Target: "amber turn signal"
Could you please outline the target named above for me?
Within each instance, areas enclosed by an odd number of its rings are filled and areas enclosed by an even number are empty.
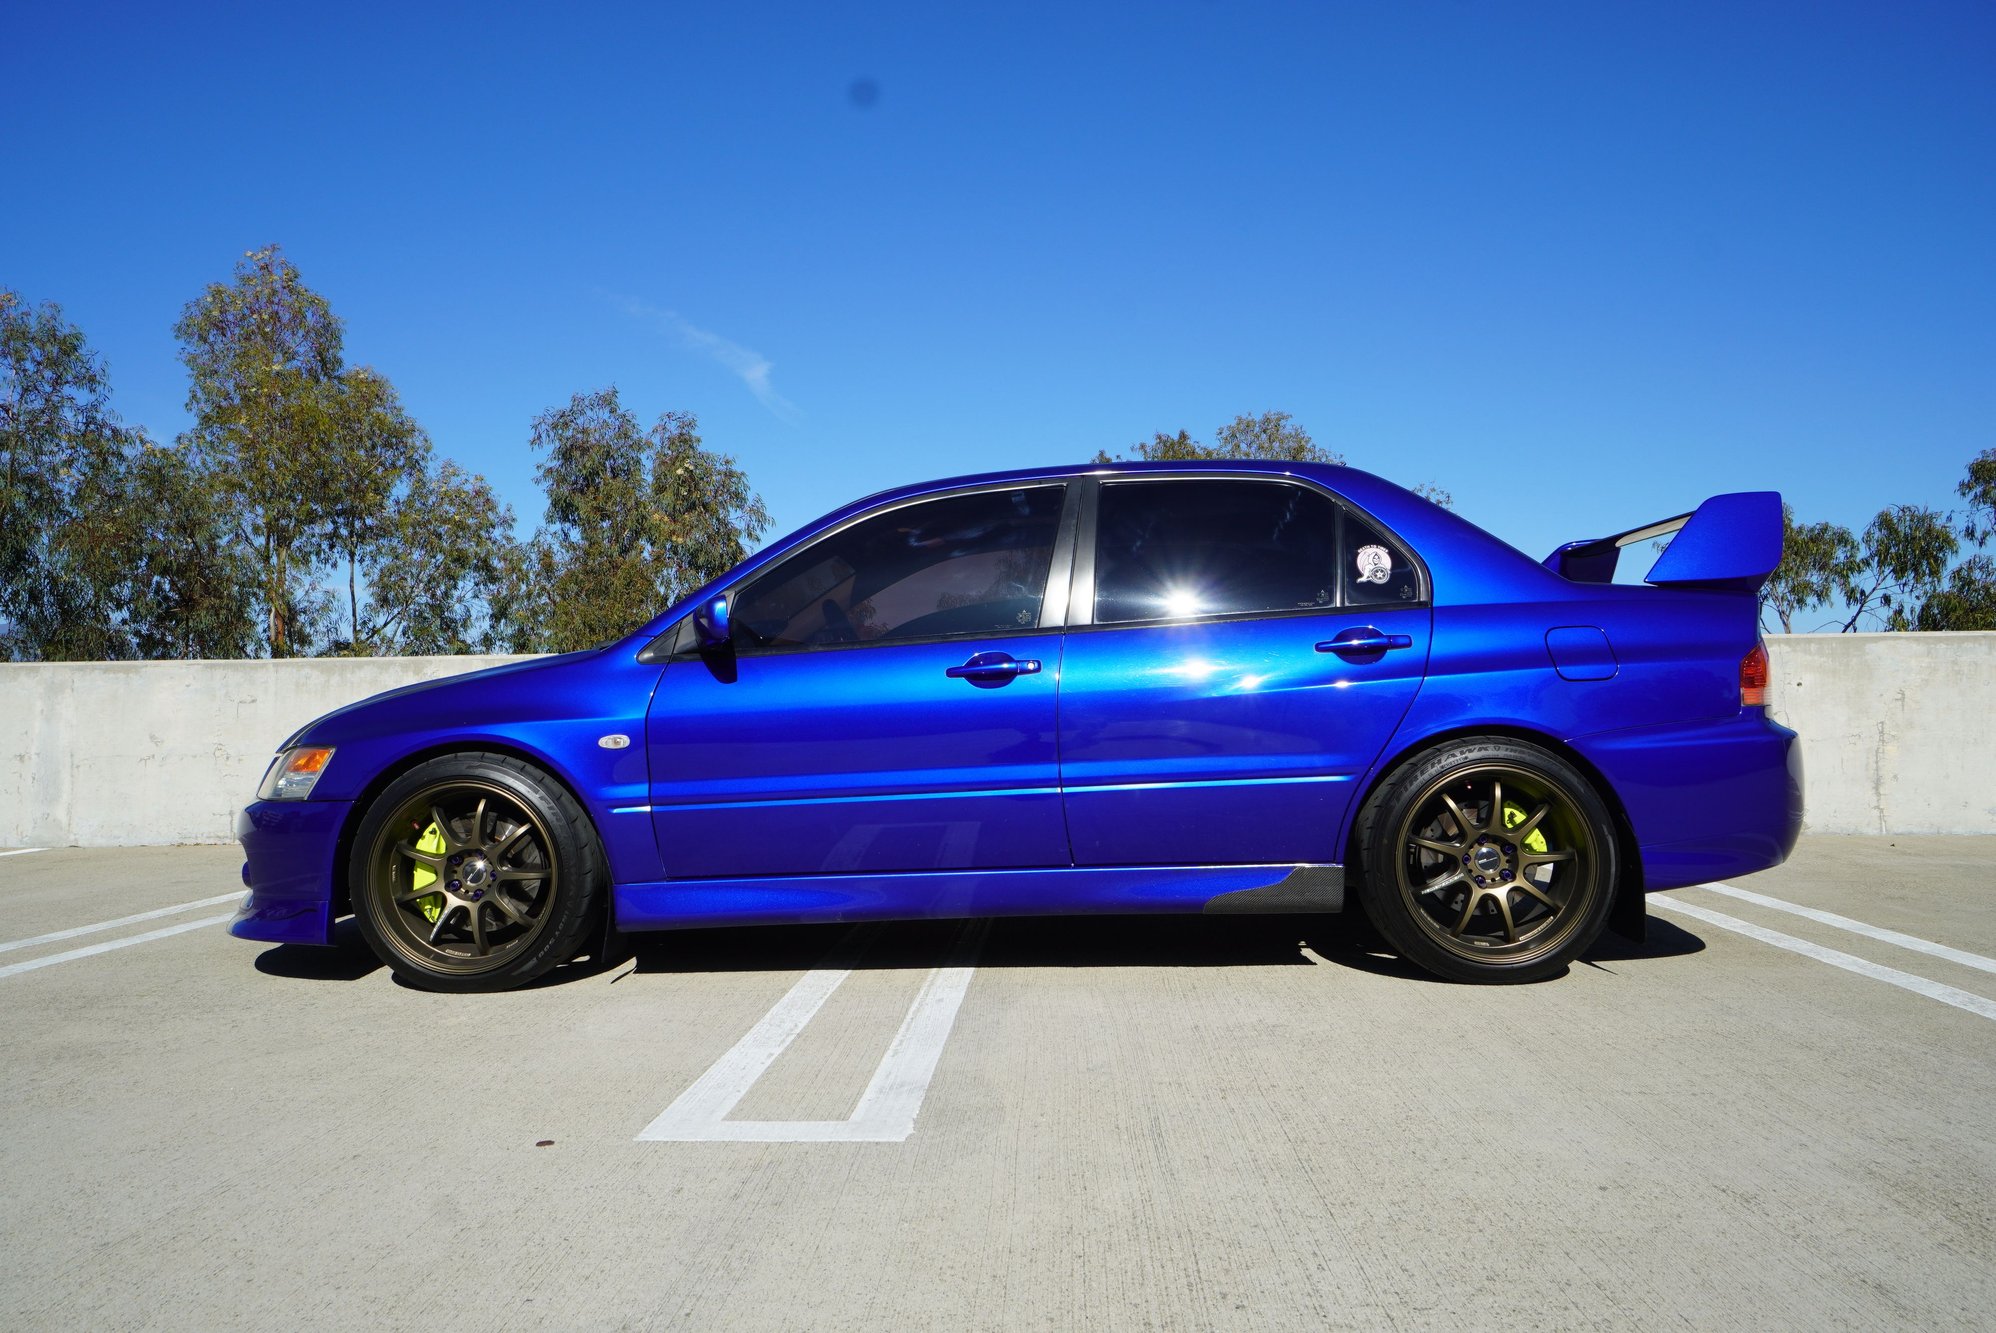
[[[307,798],[334,753],[331,747],[296,747],[279,754],[268,770],[258,792],[259,800],[301,800]]]

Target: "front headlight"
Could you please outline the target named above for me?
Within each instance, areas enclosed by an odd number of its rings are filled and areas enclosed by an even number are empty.
[[[307,798],[335,752],[331,747],[302,746],[280,752],[269,767],[257,793],[259,800],[302,800]]]

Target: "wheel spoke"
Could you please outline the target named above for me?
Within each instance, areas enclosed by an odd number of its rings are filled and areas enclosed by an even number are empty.
[[[457,850],[459,843],[440,806],[432,805],[430,811],[432,824],[449,851]]]
[[[1446,875],[1422,886],[1417,890],[1418,894],[1424,895],[1455,884],[1466,882],[1467,878],[1466,872],[1458,867]]]
[[[532,831],[532,825],[523,821],[499,843],[489,850],[489,857],[496,861],[514,848],[519,841]]]
[[[1520,861],[1525,866],[1566,862],[1573,859],[1574,852],[1568,848],[1540,853],[1520,852]]]
[[[473,826],[469,845],[476,846],[483,845],[485,838],[485,825],[488,802],[487,798],[481,796],[473,816]]]
[[[496,890],[485,901],[494,906],[513,924],[523,926],[530,924],[529,918],[502,893]]]
[[[542,868],[500,868],[495,875],[496,881],[502,883],[541,880],[547,877],[548,872]]]
[[[483,955],[489,952],[485,934],[480,903],[473,903],[466,910],[470,924],[474,947],[479,954]]]
[[[1506,943],[1516,943],[1517,935],[1506,892],[1500,891],[1490,895],[1498,908],[1503,924]]]
[[[442,853],[430,853],[421,850],[411,843],[400,843],[395,846],[398,853],[410,860],[441,875],[445,867],[445,859]]]
[[[455,912],[460,910],[458,905],[447,903],[440,912],[429,933],[428,940],[433,947],[439,943],[443,931]]]
[[[1493,778],[1489,820],[1485,826],[1486,831],[1501,834],[1504,830],[1504,821],[1501,779]]]
[[[1553,900],[1527,879],[1520,877],[1513,883],[1515,887],[1527,893],[1544,905],[1555,912],[1559,910],[1560,905]]]
[[[1458,937],[1464,934],[1477,907],[1483,896],[1482,892],[1478,890],[1470,894],[1467,898],[1460,917],[1450,933]]]
[[[1531,835],[1545,815],[1550,812],[1550,803],[1542,803],[1539,808],[1520,824],[1507,830],[1511,839],[1520,844]]]
[[[1442,855],[1459,859],[1463,852],[1463,846],[1459,843],[1448,843],[1417,836],[1410,839],[1411,845]]]
[[[1458,836],[1466,842],[1473,826],[1460,806],[1448,792],[1440,793],[1441,799],[1447,807],[1457,826]]]
[[[411,890],[395,894],[392,900],[398,905],[404,905],[440,895],[441,891],[434,885],[423,888]]]

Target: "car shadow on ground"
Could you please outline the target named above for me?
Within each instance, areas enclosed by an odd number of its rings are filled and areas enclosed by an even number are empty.
[[[980,968],[1033,967],[1248,967],[1332,965],[1411,980],[1448,984],[1396,955],[1361,913],[1321,916],[1107,916],[994,918],[973,963]],[[851,925],[730,927],[631,936],[617,976],[744,971],[794,971],[833,964],[858,970],[929,969],[955,960],[964,922],[946,920],[878,923],[857,959],[827,960],[856,928]],[[1585,966],[1673,957],[1701,951],[1704,942],[1671,923],[1651,917],[1644,943],[1607,933],[1579,961]]]
[[[1399,958],[1359,912],[1321,916],[1098,916],[993,918],[973,964],[982,968],[1206,967],[1335,966],[1431,984],[1450,984]],[[954,919],[853,925],[749,926],[649,933],[631,936],[605,956],[580,958],[529,984],[529,988],[568,984],[611,971],[613,983],[629,976],[724,972],[786,972],[821,967],[856,929],[869,935],[858,958],[838,963],[856,970],[930,969],[956,960],[966,923]],[[266,975],[309,981],[357,981],[383,968],[349,917],[336,924],[334,946],[276,945],[256,956],[255,968]],[[1704,940],[1652,914],[1642,943],[1607,931],[1576,965],[1614,972],[1614,964],[1685,956],[1705,949]]]
[[[333,947],[286,944],[268,948],[255,958],[254,964],[259,973],[291,979],[319,981],[356,981],[380,969],[383,965],[366,944],[352,918],[335,923]]]

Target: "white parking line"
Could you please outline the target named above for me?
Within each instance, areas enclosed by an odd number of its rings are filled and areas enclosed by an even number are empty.
[[[1793,914],[1836,928],[1987,972],[1996,973],[1996,960],[1884,928],[1872,926],[1841,915],[1803,906],[1722,883],[1710,882],[1695,887],[1724,895],[1765,907]]]
[[[39,848],[20,848],[10,850],[0,851],[0,857],[6,857],[27,854],[43,850]]]
[[[1996,1020],[1996,1001],[1932,980],[1875,963],[1786,934],[1761,927],[1726,914],[1658,895],[1648,899],[1652,905],[1685,915],[1807,957],[1917,993],[1992,1020]]]
[[[87,934],[95,933],[198,908],[241,899],[243,891],[225,894],[89,925],[61,930],[34,937],[0,943],[0,953],[54,942]]]
[[[234,913],[226,913],[143,933],[138,935],[105,942],[57,954],[0,967],[0,979],[52,965],[86,957],[226,922],[233,918]]]
[[[820,967],[799,980],[759,1023],[636,1137],[640,1142],[903,1142],[909,1137],[975,969],[973,965],[990,923],[981,920],[967,923],[957,939],[949,964],[932,969],[849,1119],[840,1121],[729,1121],[725,1117],[806,1026],[850,972],[872,934],[858,929],[843,938]]]

